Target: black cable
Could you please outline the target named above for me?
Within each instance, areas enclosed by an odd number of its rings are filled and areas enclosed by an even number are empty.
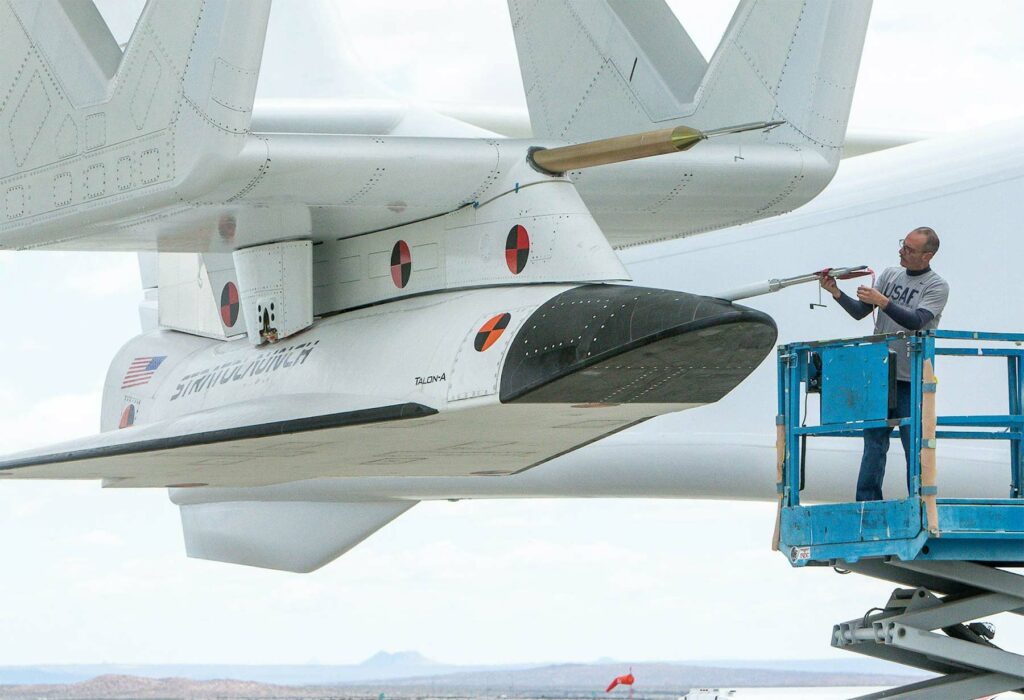
[[[873,607],[868,610],[864,615],[862,619],[862,625],[867,627],[868,623],[868,619],[871,613],[875,611],[885,612],[884,608],[877,607]]]

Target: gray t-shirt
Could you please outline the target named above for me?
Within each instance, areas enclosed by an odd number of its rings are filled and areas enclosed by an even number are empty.
[[[925,330],[937,328],[949,294],[949,284],[933,270],[917,275],[910,275],[904,267],[891,267],[884,270],[876,281],[875,288],[892,301],[910,310],[923,309],[932,313],[933,317],[921,330]],[[890,348],[897,353],[897,380],[910,381],[909,348],[905,341],[895,340],[890,342]],[[874,330],[875,334],[890,333],[906,330],[879,308]]]

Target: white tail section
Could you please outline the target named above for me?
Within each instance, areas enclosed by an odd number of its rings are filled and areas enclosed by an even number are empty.
[[[207,191],[223,177],[223,169],[241,150],[249,127],[269,9],[269,0],[151,0],[146,6],[123,56],[91,2],[9,0],[0,3],[0,160],[0,247],[29,248],[74,238],[90,222],[168,205]]]
[[[730,138],[796,144],[821,151],[830,162],[839,159],[870,9],[870,0],[742,0],[711,61],[706,63],[668,7],[658,0],[642,3],[613,0],[508,0],[534,135],[580,141],[643,131],[680,122],[704,130],[742,123],[783,120],[788,123],[765,137],[749,135]]]

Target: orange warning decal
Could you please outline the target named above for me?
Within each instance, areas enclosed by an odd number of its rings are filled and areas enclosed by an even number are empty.
[[[508,313],[503,313],[495,316],[490,319],[480,328],[475,337],[474,346],[477,351],[481,352],[485,351],[495,343],[501,336],[511,320],[511,315]]]

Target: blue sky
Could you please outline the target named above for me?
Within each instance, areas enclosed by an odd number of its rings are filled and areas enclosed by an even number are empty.
[[[103,491],[94,483],[0,483],[0,518],[4,563],[0,570],[0,664],[103,662],[349,663],[381,650],[415,649],[437,660],[459,663],[555,660],[826,657],[831,623],[854,617],[883,600],[892,586],[824,571],[793,572],[768,546],[774,514],[771,504],[685,501],[530,501],[422,503],[338,561],[305,577],[185,559],[176,509],[162,491]],[[0,447],[6,452],[90,433],[98,426],[100,390],[109,360],[120,345],[137,332],[138,275],[133,255],[0,252],[0,288],[4,292],[8,338],[0,346]],[[936,132],[975,128],[1020,114],[1018,87],[1024,83],[1024,3],[876,1],[851,118],[852,126]],[[497,1],[459,0],[438,7],[395,0],[345,4],[344,16],[354,47],[381,80],[411,97],[522,106],[523,100],[505,6]],[[731,13],[730,3],[671,3],[705,54],[710,54]]]

